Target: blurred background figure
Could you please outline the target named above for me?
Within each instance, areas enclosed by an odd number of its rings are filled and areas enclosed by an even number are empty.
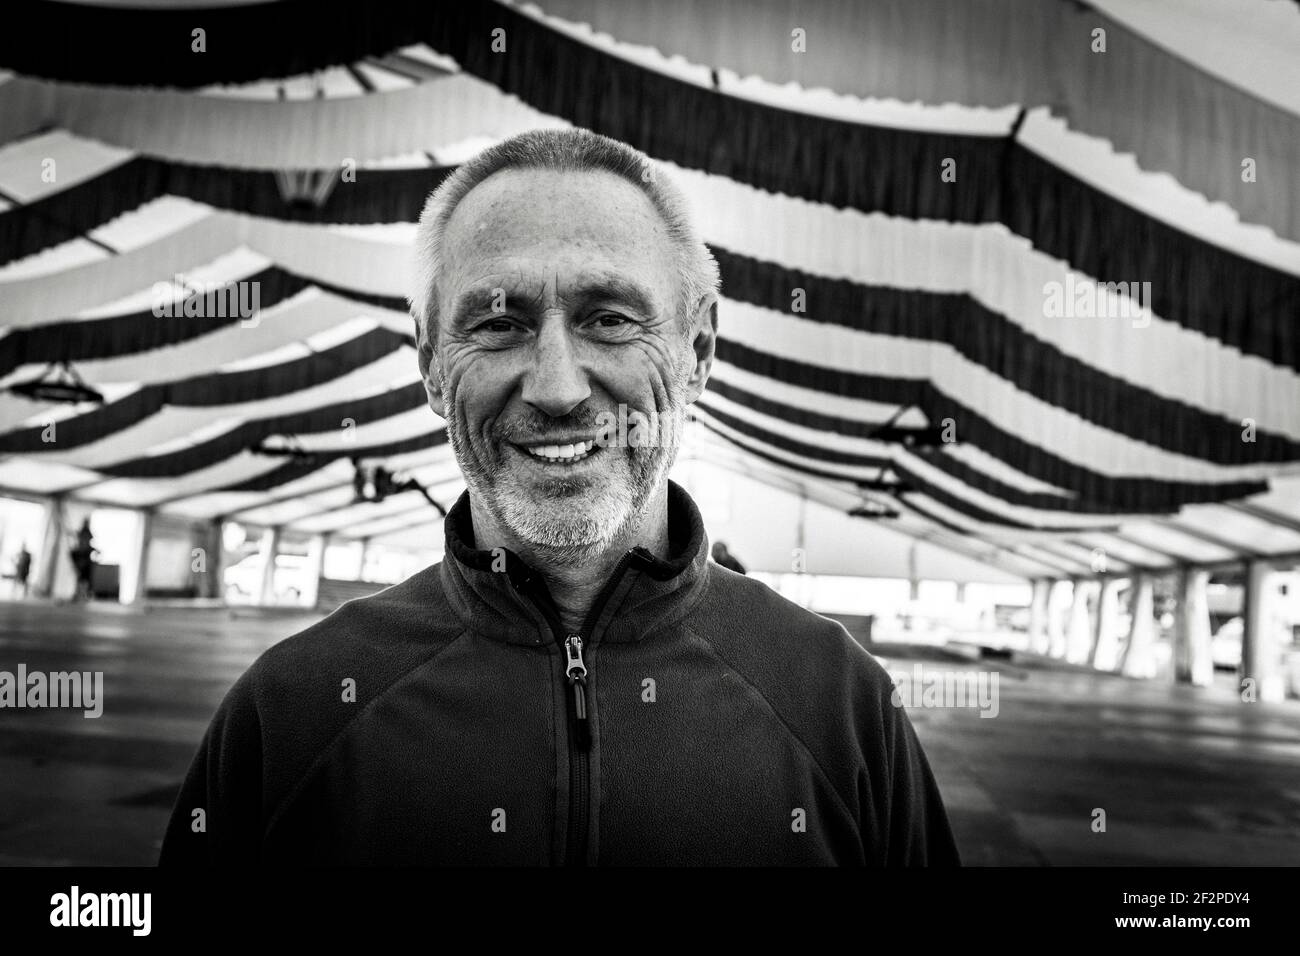
[[[741,574],[746,574],[746,568],[730,553],[726,544],[720,540],[713,544],[711,553],[714,561],[726,568]]]
[[[28,580],[31,568],[32,556],[26,547],[25,541],[15,556],[14,561],[14,597],[26,598],[28,594]]]
[[[93,596],[92,579],[96,549],[94,548],[89,518],[86,518],[75,535],[75,544],[70,550],[70,555],[76,575],[77,584],[74,601],[88,601]]]

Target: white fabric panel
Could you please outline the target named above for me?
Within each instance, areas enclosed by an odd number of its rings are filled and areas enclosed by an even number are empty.
[[[177,498],[191,495],[255,477],[284,465],[284,459],[269,457],[245,452],[207,468],[176,478],[152,479],[108,479],[83,491],[83,497],[100,503],[131,507],[147,507]]]
[[[0,488],[44,496],[82,487],[97,480],[99,476],[92,472],[70,466],[44,462],[30,457],[11,457],[0,460]]]
[[[1300,12],[1293,3],[1276,0],[1179,0],[1175,5],[1159,0],[1092,0],[1093,6],[1196,65],[1200,69],[1295,114],[1300,114],[1300,59],[1295,54],[1300,48]]]
[[[8,431],[21,426],[29,420],[33,420],[44,413],[53,411],[57,406],[50,403],[32,401],[22,396],[4,392],[0,397],[0,431]],[[94,406],[88,404],[87,409]]]
[[[350,484],[352,471],[350,463],[336,460],[323,468],[266,492],[231,492],[201,493],[191,497],[171,502],[161,508],[162,512],[198,518],[212,518],[220,515],[242,520],[239,510],[260,507],[273,500],[286,500],[322,491],[333,485]]]
[[[1015,469],[976,446],[958,442],[946,445],[945,454],[962,461],[969,466],[989,474],[998,480],[1027,492],[1051,494],[1067,498],[1077,498],[1076,493],[1039,480]]]
[[[121,253],[145,246],[204,218],[212,212],[212,207],[184,197],[165,195],[152,200],[134,210],[122,214],[90,232],[89,236]]]
[[[1160,567],[1170,566],[1177,562],[1168,556],[1123,539],[1112,534],[1090,533],[1075,536],[1070,540],[1086,548],[1101,548],[1105,554],[1108,569],[1116,557],[1122,562],[1131,566]]]
[[[1174,524],[1202,531],[1228,543],[1236,545],[1244,552],[1271,553],[1285,553],[1300,552],[1300,533],[1229,508],[1216,505],[1195,505],[1185,507],[1174,520]]]
[[[1246,499],[1249,503],[1289,517],[1295,521],[1300,522],[1300,473],[1275,477],[1271,482],[1269,491]]]
[[[0,283],[35,278],[110,260],[113,253],[84,238],[78,238],[46,249],[33,255],[0,266]],[[0,292],[6,291],[0,285]]]
[[[296,529],[313,533],[326,533],[345,532],[351,537],[358,536],[357,529],[392,524],[394,519],[400,517],[407,519],[412,524],[422,523],[427,524],[441,519],[437,511],[416,492],[405,492],[378,503],[366,502],[325,514],[304,518],[295,523]]]
[[[377,421],[348,428],[340,428],[327,432],[298,435],[291,441],[283,437],[273,436],[264,443],[269,448],[282,448],[293,447],[309,452],[347,452],[351,449],[404,440],[445,428],[445,423],[431,412],[428,407],[422,406],[406,412]]]
[[[279,502],[242,512],[239,517],[240,521],[261,526],[286,526],[303,517],[325,510],[343,507],[353,500],[355,492],[350,483],[346,485],[287,501]]]
[[[931,520],[908,508],[906,503],[886,496],[862,492],[849,484],[838,484],[826,479],[811,477],[748,454],[702,428],[693,433],[683,445],[683,453],[672,477],[691,489],[701,507],[717,512],[715,497],[720,494],[727,495],[727,506],[720,509],[724,520],[730,520],[730,494],[725,484],[693,480],[691,476],[698,462],[757,480],[770,487],[781,489],[792,498],[811,497],[844,513],[861,503],[864,497],[899,510],[899,518],[889,519],[889,526],[913,537],[924,538],[960,554],[978,553],[983,561],[1019,577],[1029,577],[1045,573],[1042,566],[1014,556],[1006,548],[983,541],[953,534]]]
[[[504,138],[547,123],[537,112],[485,82],[461,73],[396,91],[353,97],[287,101],[209,96],[169,90],[87,86],[15,76],[0,85],[0,143],[16,139],[45,126],[55,125],[87,138],[158,157],[241,168],[333,168],[349,157],[358,161],[418,151],[480,135]]]
[[[1215,482],[1260,479],[1278,471],[1280,466],[1265,464],[1221,465],[1195,459],[1139,442],[1086,421],[1073,414],[1035,398],[965,358],[948,345],[874,334],[819,323],[724,299],[719,321],[723,336],[762,351],[778,351],[783,357],[845,371],[932,380],[943,390],[1012,433],[1063,458],[1107,475]]]
[[[25,204],[68,188],[111,169],[130,159],[133,154],[129,151],[71,135],[62,129],[0,145],[0,191]]]
[[[180,274],[180,282],[220,283],[240,280],[273,266],[271,259],[246,247],[240,246],[223,253],[210,261],[195,265]],[[179,298],[179,285],[176,274],[156,277],[120,297],[66,316],[53,316],[49,321],[90,320],[152,309],[157,291],[154,285],[161,283],[175,290],[174,298]],[[209,207],[191,204],[204,210],[205,216],[212,211]],[[177,233],[189,227],[194,222],[187,222]]]
[[[1165,525],[1147,521],[1124,523],[1119,530],[1121,534],[1140,543],[1145,542],[1153,547],[1182,557],[1186,560],[1204,562],[1224,560],[1234,557],[1234,552],[1214,545]]]
[[[709,541],[724,540],[751,571],[790,573],[793,548],[804,547],[807,573],[898,578],[914,554],[918,573],[927,578],[1016,584],[1020,579],[992,566],[915,539],[894,529],[890,522],[846,518],[845,513],[811,500],[801,504],[795,496],[750,478],[715,469],[697,462],[691,484],[697,488],[707,483],[725,486],[731,493],[730,521],[705,520]]]
[[[125,254],[86,263],[51,274],[17,278],[8,269],[0,286],[0,298],[4,300],[7,324],[21,326],[52,322],[150,288],[155,282],[170,281],[173,276],[209,262],[241,245],[235,218],[224,214],[213,214],[171,235]],[[64,247],[57,247],[22,261],[29,262],[55,252]]]

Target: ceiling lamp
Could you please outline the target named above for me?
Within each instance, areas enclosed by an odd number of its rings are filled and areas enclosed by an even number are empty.
[[[87,385],[81,377],[68,362],[50,364],[42,375],[36,379],[15,384],[9,387],[8,392],[36,401],[75,404],[90,402],[101,404],[105,401],[103,394]]]

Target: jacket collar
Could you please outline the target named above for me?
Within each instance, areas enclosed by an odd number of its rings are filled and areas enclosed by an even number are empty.
[[[639,545],[626,553],[600,592],[583,626],[583,639],[589,643],[639,640],[658,629],[671,625],[687,613],[704,588],[708,572],[708,543],[699,510],[683,488],[668,481],[669,555],[661,559]],[[510,549],[478,549],[475,544],[468,490],[458,500],[445,519],[446,554],[439,570],[443,587],[455,613],[467,628],[484,635],[510,643],[531,644],[553,642],[565,636],[543,576]]]

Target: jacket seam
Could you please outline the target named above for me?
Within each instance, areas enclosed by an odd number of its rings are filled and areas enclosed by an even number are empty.
[[[264,843],[311,779],[325,764],[332,751],[369,711],[391,691],[418,670],[433,663],[447,650],[462,639],[472,633],[469,629],[465,629],[430,656],[416,663],[398,675],[342,726],[321,750],[311,764],[303,773],[290,791],[279,803],[263,829],[262,837]]]
[[[684,630],[698,640],[720,661],[725,664],[741,678],[745,684],[762,702],[778,721],[789,737],[793,739],[807,756],[818,775],[855,827],[860,833],[860,821],[823,767],[815,754],[805,741],[789,724],[784,716],[746,673],[720,652],[712,642],[687,625]]]

